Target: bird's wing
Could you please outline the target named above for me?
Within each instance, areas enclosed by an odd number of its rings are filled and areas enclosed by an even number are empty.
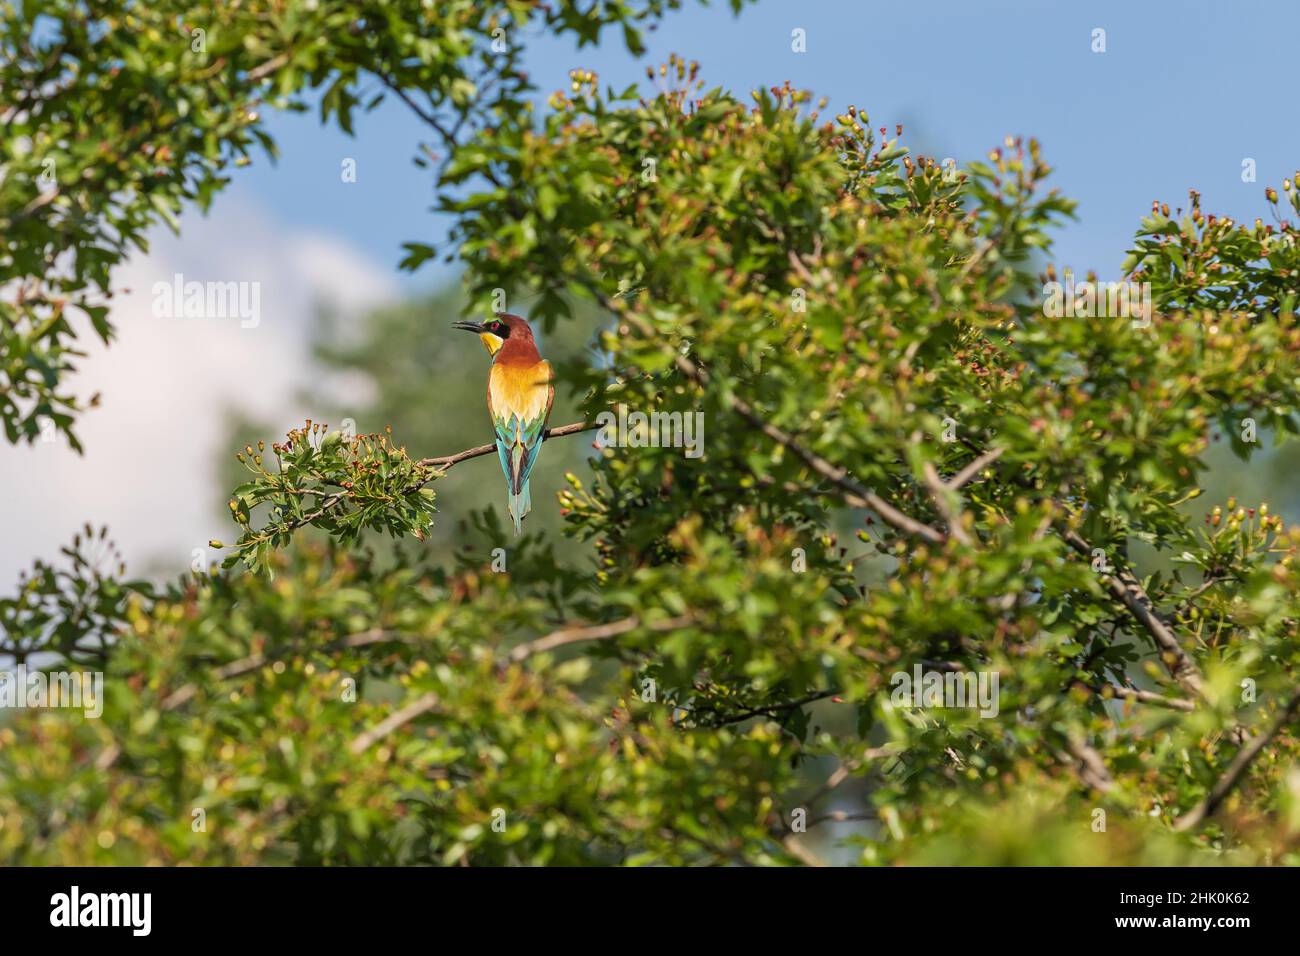
[[[493,366],[489,379],[489,407],[492,414],[498,452],[503,470],[510,484],[512,494],[520,494],[536,461],[553,402],[554,390],[550,384],[551,370],[549,364],[543,361],[531,366]]]

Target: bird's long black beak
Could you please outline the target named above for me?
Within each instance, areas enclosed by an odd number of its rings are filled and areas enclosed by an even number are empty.
[[[484,325],[476,322],[462,320],[452,323],[452,327],[457,329],[475,332],[481,334],[486,331]]]

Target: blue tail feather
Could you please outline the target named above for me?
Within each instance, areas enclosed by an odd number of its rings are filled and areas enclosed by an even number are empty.
[[[518,434],[517,419],[512,416],[509,423],[503,426],[498,420],[496,446],[502,469],[507,481],[507,496],[509,511],[513,520],[517,536],[522,533],[522,520],[531,511],[531,500],[529,488],[529,476],[536,462],[541,444],[541,428],[537,428],[532,436],[532,444],[519,444],[510,439]]]
[[[516,535],[522,534],[522,519],[531,511],[531,501],[529,483],[525,478],[520,494],[516,495],[512,494],[508,495],[508,502],[509,510],[514,522]]]

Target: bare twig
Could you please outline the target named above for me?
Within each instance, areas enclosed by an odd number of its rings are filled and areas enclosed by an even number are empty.
[[[225,680],[251,673],[264,665],[267,661],[263,655],[256,654],[235,661],[220,668],[216,671],[215,676],[218,681]],[[161,706],[164,711],[171,711],[183,705],[195,696],[197,692],[197,686],[193,684],[186,684],[164,699]]]
[[[809,830],[825,822],[862,822],[873,821],[878,818],[877,814],[871,813],[856,813],[839,810],[833,810],[809,820],[807,824]]]
[[[382,73],[375,73],[382,84],[401,99],[420,119],[436,131],[446,144],[450,146],[454,144],[453,134],[445,127],[435,115],[417,104],[403,88]]]
[[[794,857],[807,866],[818,868],[823,868],[827,865],[797,840],[793,834],[785,835],[782,842],[786,850]]]
[[[745,711],[728,716],[710,725],[719,727],[741,722],[752,718],[761,716],[774,719],[778,714],[788,712],[797,708],[837,695],[840,691],[835,689],[811,693],[791,701],[754,707]]]
[[[1005,448],[997,447],[982,454],[966,466],[945,484],[950,491],[958,491],[977,474],[987,466],[997,460],[1004,452]]]
[[[100,752],[94,763],[94,769],[99,772],[107,771],[116,761],[121,753],[121,748],[116,742],[112,742]]]
[[[1084,785],[1103,793],[1107,792],[1113,788],[1114,782],[1099,752],[1080,737],[1070,737],[1067,741],[1067,750],[1077,763],[1076,771]]]
[[[932,463],[926,461],[923,467],[923,476],[932,500],[945,522],[951,535],[962,544],[969,545],[972,540],[961,523],[960,513],[953,505],[949,496],[953,494],[940,478]]]
[[[641,620],[635,616],[603,624],[562,628],[542,637],[513,648],[506,658],[508,663],[517,663],[535,655],[574,643],[609,639],[629,632],[641,626]],[[694,619],[690,614],[655,622],[646,626],[651,631],[669,631],[685,626]]]
[[[964,280],[973,269],[994,246],[996,244],[994,236],[991,236],[986,238],[979,244],[974,252],[964,263],[959,273],[958,282]]]
[[[892,743],[865,750],[860,758],[844,761],[831,773],[820,788],[804,802],[809,808],[813,807],[841,785],[854,773],[865,764],[879,759],[900,756],[904,751],[897,745]]]
[[[1195,704],[1191,701],[1179,698],[1171,698],[1155,692],[1113,684],[1094,685],[1082,684],[1096,694],[1105,697],[1108,693],[1114,697],[1127,699],[1146,704],[1188,712],[1195,710]]]
[[[792,267],[802,280],[809,285],[813,285],[816,281],[804,262],[794,250],[789,250],[788,257]]]
[[[373,744],[393,731],[421,715],[437,707],[440,701],[436,693],[428,691],[369,730],[357,736],[348,747],[352,754],[360,754]]]
[[[451,455],[421,459],[417,464],[432,467],[444,472],[460,462],[474,458],[497,453],[495,443],[477,446]],[[542,436],[543,441],[551,439],[579,433],[600,427],[598,423],[581,421],[546,429]]]
[[[248,80],[256,82],[270,75],[287,63],[292,51],[285,50],[248,71],[247,76]]]

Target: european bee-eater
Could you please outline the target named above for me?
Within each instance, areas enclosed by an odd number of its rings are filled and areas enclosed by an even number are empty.
[[[522,520],[531,508],[529,477],[538,457],[554,397],[551,366],[539,355],[530,326],[522,317],[500,313],[486,323],[459,321],[453,324],[455,328],[477,333],[492,359],[488,380],[487,403],[495,431],[495,443],[508,486],[508,505],[517,536],[522,530]]]

